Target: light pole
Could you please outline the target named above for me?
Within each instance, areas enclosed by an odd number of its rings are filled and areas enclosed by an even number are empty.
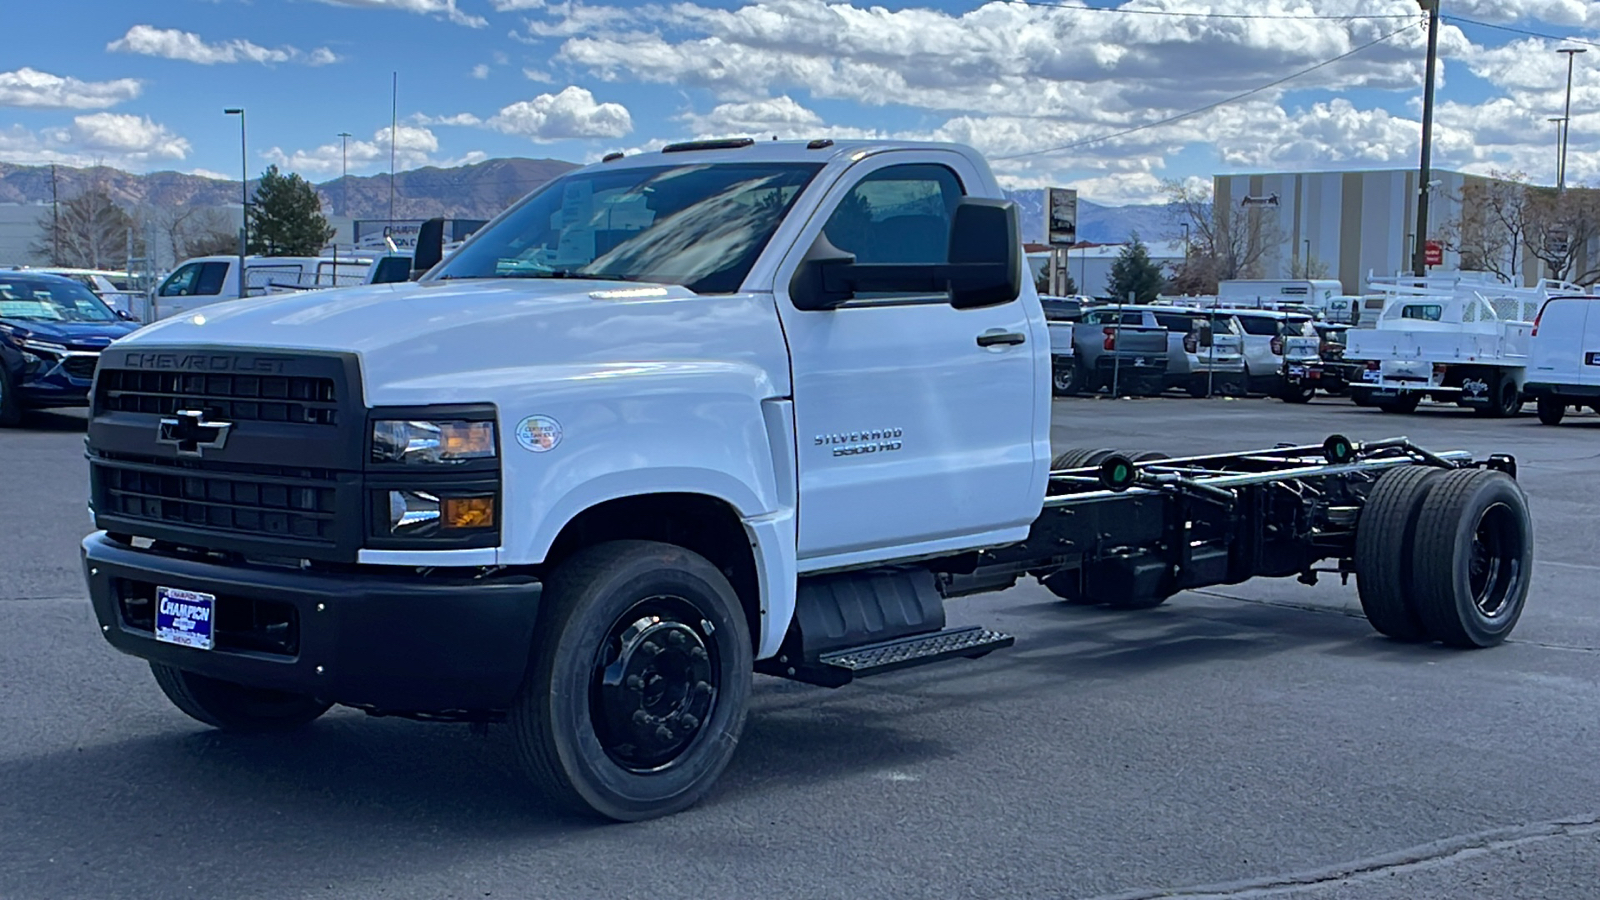
[[[248,167],[246,146],[245,112],[244,108],[229,108],[224,110],[225,115],[239,115],[241,147],[241,204],[242,222],[240,231],[238,280],[239,280],[238,297],[243,298],[247,296],[246,261],[248,234]]]
[[[1562,150],[1565,118],[1561,117],[1551,117],[1546,120],[1557,125],[1557,138],[1556,179],[1559,183],[1562,179]]]
[[[1187,222],[1180,223],[1183,230],[1185,269],[1188,265],[1190,256],[1190,224]]]
[[[348,217],[348,164],[347,143],[352,134],[347,132],[342,132],[338,135],[341,139],[342,166],[341,185],[341,214]]]
[[[1303,239],[1304,248],[1303,267],[1303,275],[1306,279],[1310,280],[1310,247],[1311,241],[1308,239]]]
[[[1418,0],[1419,5],[1428,13],[1428,31],[1422,118],[1421,148],[1419,169],[1416,226],[1416,238],[1413,248],[1412,266],[1414,276],[1419,278],[1426,275],[1425,257],[1422,243],[1426,238],[1429,226],[1429,193],[1426,186],[1431,177],[1432,122],[1433,117],[1435,74],[1437,62],[1437,42],[1440,0]]]
[[[1558,192],[1564,193],[1565,185],[1567,148],[1570,132],[1570,118],[1571,90],[1573,70],[1573,61],[1576,54],[1587,52],[1582,48],[1561,48],[1556,52],[1567,54],[1569,63],[1567,77],[1565,107],[1563,118],[1563,132],[1560,145],[1560,159],[1558,169]]]

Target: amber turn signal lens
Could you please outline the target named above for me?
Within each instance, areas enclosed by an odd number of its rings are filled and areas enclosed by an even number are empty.
[[[440,448],[445,459],[467,459],[491,457],[495,455],[494,425],[490,421],[451,421],[438,423],[440,428]]]
[[[495,523],[495,502],[493,496],[475,496],[471,497],[442,497],[442,527],[446,529],[472,529],[493,527]]]

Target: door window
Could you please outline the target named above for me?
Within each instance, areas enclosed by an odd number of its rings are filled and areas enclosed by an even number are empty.
[[[822,230],[830,243],[839,249],[854,255],[859,264],[935,264],[947,262],[949,237],[954,212],[964,193],[956,173],[943,166],[930,164],[910,164],[888,167],[869,174],[842,199]],[[857,298],[923,296],[927,294],[862,294]]]
[[[197,263],[192,263],[181,267],[170,275],[161,286],[158,292],[160,296],[185,296],[193,293],[194,283],[199,273],[201,264]]]

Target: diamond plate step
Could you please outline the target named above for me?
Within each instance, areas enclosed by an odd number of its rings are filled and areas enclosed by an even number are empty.
[[[1014,643],[1015,637],[978,626],[972,626],[855,647],[824,654],[817,660],[821,666],[831,669],[845,680],[897,670],[959,657],[976,658]]]

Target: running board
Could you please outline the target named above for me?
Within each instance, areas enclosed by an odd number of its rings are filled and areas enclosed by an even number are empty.
[[[843,686],[858,678],[958,658],[979,658],[995,650],[1014,645],[1015,637],[977,626],[888,640],[824,653],[814,663],[775,670],[767,668],[769,673],[799,681],[829,687]]]

